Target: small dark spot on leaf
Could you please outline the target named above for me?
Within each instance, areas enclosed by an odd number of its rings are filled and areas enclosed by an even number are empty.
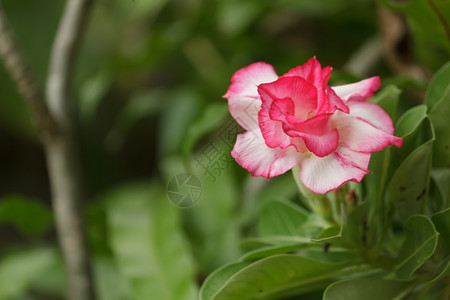
[[[399,188],[400,192],[404,192],[406,189],[406,187],[402,187],[402,186]]]
[[[423,189],[419,195],[417,196],[416,201],[418,201],[425,195],[426,191],[426,189]]]
[[[324,253],[328,253],[329,249],[331,245],[330,243],[324,243],[323,247],[324,251]]]
[[[264,291],[261,289],[257,291],[260,293],[262,293]]]

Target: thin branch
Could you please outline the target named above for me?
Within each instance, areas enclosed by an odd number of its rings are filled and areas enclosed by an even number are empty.
[[[58,233],[65,263],[68,282],[68,300],[90,300],[95,299],[92,274],[81,209],[82,201],[81,182],[79,174],[79,163],[71,126],[72,116],[70,112],[71,96],[70,86],[75,57],[88,15],[93,0],[68,0],[56,36],[51,53],[49,71],[47,82],[47,100],[50,111],[55,121],[62,130],[64,138],[58,142],[47,144],[46,152]]]
[[[71,115],[69,110],[71,77],[74,59],[87,17],[92,0],[68,0],[57,34],[51,55],[49,76],[47,82],[47,104],[15,40],[0,6],[0,57],[4,60],[5,65],[28,104],[32,114],[39,128],[40,136],[44,144],[52,193],[52,198],[58,234],[64,260],[67,277],[67,295],[69,300],[95,300],[92,275],[81,209],[81,187],[75,145],[71,128]]]
[[[45,140],[56,138],[59,134],[57,126],[53,120],[47,107],[42,92],[31,71],[28,64],[18,46],[15,40],[11,29],[4,13],[0,2],[0,57],[3,61],[6,68],[15,82],[19,91],[27,102],[27,103],[30,108],[34,121],[38,128],[39,133],[42,139]]]
[[[47,98],[50,109],[58,124],[68,126],[67,118],[69,114],[68,106],[70,101],[70,85],[75,56],[78,49],[78,45],[84,29],[88,15],[89,10],[94,0],[68,0],[61,21],[53,46],[50,58],[50,68],[47,83]]]

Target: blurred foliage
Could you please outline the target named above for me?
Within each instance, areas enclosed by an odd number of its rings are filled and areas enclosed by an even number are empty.
[[[77,102],[72,103],[86,189],[86,213],[89,241],[92,249],[97,292],[100,300],[168,299],[225,299],[239,295],[238,299],[278,299],[302,293],[306,299],[371,299],[400,299],[406,295],[420,299],[444,299],[450,292],[441,288],[448,282],[449,274],[450,132],[448,127],[450,80],[448,60],[450,56],[449,1],[425,0],[274,1],[266,0],[98,0],[93,9],[76,63],[73,92]],[[332,83],[359,80],[361,75],[348,70],[348,63],[373,37],[379,37],[380,7],[396,12],[408,25],[407,42],[413,61],[430,74],[437,72],[430,84],[395,74],[382,57],[366,71],[371,75],[380,75],[385,86],[372,100],[384,108],[396,122],[396,133],[406,140],[402,149],[389,149],[373,155],[370,167],[374,174],[366,177],[361,186],[347,185],[344,189],[355,189],[361,203],[347,215],[341,211],[339,194],[332,195],[332,223],[311,214],[308,200],[299,197],[295,182],[289,173],[269,180],[250,177],[229,155],[239,129],[228,114],[226,101],[222,99],[234,71],[255,61],[265,61],[274,65],[280,74],[315,55],[324,65],[333,65]],[[0,300],[62,299],[65,284],[52,221],[43,155],[25,104],[4,69],[0,66],[0,131],[2,178],[7,178],[0,186]],[[3,0],[3,5],[20,43],[40,84],[45,85],[49,53],[64,1]],[[182,209],[171,204],[167,196],[168,181],[178,173],[194,173],[201,182],[201,195],[196,205]]]

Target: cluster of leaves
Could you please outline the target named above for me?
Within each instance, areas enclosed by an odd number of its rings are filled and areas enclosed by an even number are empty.
[[[310,1],[232,0],[228,1],[142,0],[99,0],[94,9],[84,45],[77,64],[75,110],[85,178],[90,196],[86,213],[97,293],[100,300],[147,299],[237,299],[275,299],[303,294],[304,299],[359,299],[363,298],[384,299],[411,297],[445,298],[449,283],[448,262],[450,250],[449,199],[449,130],[446,119],[449,114],[449,64],[440,69],[429,86],[424,104],[412,107],[408,97],[399,98],[400,90],[389,85],[373,99],[395,119],[396,110],[405,112],[396,124],[396,134],[406,139],[403,147],[374,154],[369,168],[374,173],[367,176],[362,185],[351,185],[320,200],[314,195],[298,197],[298,188],[290,173],[268,181],[252,178],[233,162],[213,178],[200,167],[196,158],[217,135],[230,124],[226,103],[220,100],[234,70],[258,60],[267,61],[285,71],[315,55],[327,64],[335,66],[335,81],[354,79],[354,75],[338,71],[356,49],[377,32],[373,2],[368,0],[336,1]],[[50,205],[42,200],[15,194],[0,197],[0,223],[18,231],[19,241],[3,235],[0,262],[0,299],[14,300],[63,299],[65,282],[62,263],[55,239]],[[4,2],[12,24],[38,78],[43,83],[51,41],[62,9],[61,1],[32,2],[25,0]],[[414,0],[406,3],[383,1],[392,8],[403,13],[411,27],[415,60],[434,72],[448,59],[449,48],[442,21],[426,2],[433,2],[448,17],[448,4],[443,1]],[[0,70],[1,131],[34,145],[34,130],[24,105],[4,71]],[[187,171],[196,174],[203,186],[199,203],[188,209],[176,208],[167,198],[167,183],[176,174]],[[412,86],[393,76],[384,63],[376,69],[385,82],[394,82],[407,89]],[[12,191],[19,193],[38,179],[21,176]],[[229,145],[215,143],[219,150],[231,160]],[[2,151],[12,146],[3,142]],[[423,85],[413,82],[416,91]],[[3,177],[14,177],[12,171]]]

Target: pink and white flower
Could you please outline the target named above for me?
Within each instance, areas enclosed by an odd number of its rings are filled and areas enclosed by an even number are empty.
[[[299,165],[299,177],[305,186],[315,193],[325,193],[336,189],[350,181],[360,182],[364,176],[369,173],[368,168],[371,152],[379,151],[390,145],[401,147],[403,140],[394,136],[393,120],[378,105],[367,101],[380,86],[380,77],[372,77],[355,83],[333,87],[327,86],[332,69],[328,66],[323,69],[315,57],[278,78],[272,65],[259,62],[239,70],[233,75],[230,86],[224,97],[228,99],[230,113],[247,132],[238,135],[232,154],[237,162],[254,176],[273,177],[281,174]]]

